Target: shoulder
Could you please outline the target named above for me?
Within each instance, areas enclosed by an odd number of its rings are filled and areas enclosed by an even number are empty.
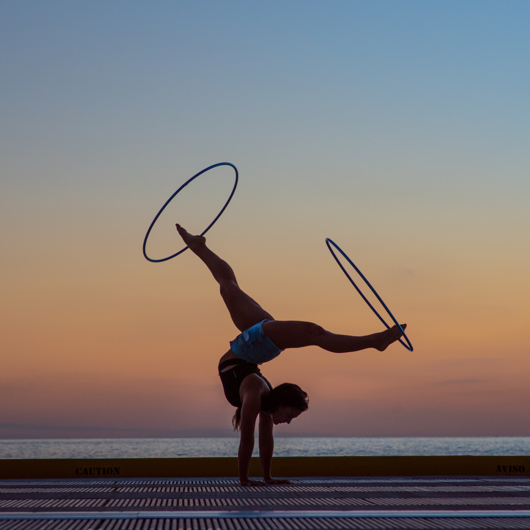
[[[263,378],[256,374],[250,374],[242,381],[240,388],[240,395],[242,403],[255,402],[261,407],[261,399],[269,394],[270,390]]]
[[[268,394],[270,390],[267,384],[264,379],[255,373],[252,373],[245,377],[241,384],[241,389],[249,390],[249,391]]]

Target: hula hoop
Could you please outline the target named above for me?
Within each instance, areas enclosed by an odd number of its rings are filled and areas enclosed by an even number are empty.
[[[396,325],[400,328],[403,333],[403,337],[397,340],[408,350],[412,352],[413,351],[413,347],[405,332],[392,313],[374,288],[358,268],[341,248],[334,242],[330,239],[326,237],[326,244],[333,257],[348,279],[366,303],[387,329],[390,327],[373,306],[360,289],[340,261],[331,246],[335,247],[355,270],[376,297]],[[405,339],[406,343],[401,340]]]
[[[161,259],[154,259],[148,256],[146,250],[147,241],[151,231],[160,216],[164,210],[173,199],[177,195],[190,183],[195,179],[204,173],[214,168],[221,166],[229,166],[233,168],[235,172],[235,180],[233,188],[228,199],[220,211],[214,219],[200,235],[202,236],[208,232],[225,210],[230,202],[236,190],[238,182],[238,171],[234,164],[226,162],[215,164],[204,169],[189,179],[176,190],[161,208],[150,225],[145,236],[143,244],[143,253],[145,258],[149,261],[156,263],[166,261],[175,257],[187,250],[188,246],[186,246],[174,254]]]

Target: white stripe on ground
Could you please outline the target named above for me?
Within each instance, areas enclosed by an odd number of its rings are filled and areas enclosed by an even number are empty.
[[[96,512],[8,512],[0,513],[0,520],[35,520],[66,519],[70,520],[89,519],[216,519],[292,518],[416,518],[530,518],[530,510],[369,510],[315,510],[299,511],[291,510],[279,511],[275,510],[253,511],[213,511],[166,511]]]

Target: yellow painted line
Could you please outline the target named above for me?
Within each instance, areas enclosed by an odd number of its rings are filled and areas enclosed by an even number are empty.
[[[332,477],[349,476],[353,477],[408,476],[530,476],[530,456],[423,456],[369,457],[343,456],[345,457],[276,457],[273,461],[273,475],[279,477]],[[123,459],[28,459],[24,460],[8,459],[0,460],[0,479],[102,478],[183,477],[195,478],[202,477],[238,477],[237,458],[125,458]],[[252,458],[250,469],[251,476],[260,477],[261,473],[259,458]]]

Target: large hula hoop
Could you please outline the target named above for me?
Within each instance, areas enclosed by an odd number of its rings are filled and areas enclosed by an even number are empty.
[[[354,269],[373,293],[391,318],[396,325],[400,328],[403,333],[403,337],[397,340],[408,350],[412,352],[413,351],[413,347],[405,332],[392,313],[374,288],[360,270],[340,247],[335,242],[328,238],[326,238],[326,245],[337,263],[350,282],[381,322],[388,328],[391,328],[366,297],[351,277],[335,253],[332,247],[335,247]],[[406,341],[405,344],[402,339]]]
[[[233,168],[235,172],[235,180],[233,188],[228,199],[220,211],[214,219],[200,235],[206,234],[219,218],[225,210],[230,202],[236,190],[238,182],[238,171],[235,165],[227,162],[223,162],[212,165],[204,169],[189,179],[176,190],[161,208],[150,225],[145,236],[143,244],[143,253],[145,258],[149,261],[156,263],[167,261],[183,253],[189,247],[186,246],[174,254],[162,259],[154,259],[148,256],[146,250],[147,241],[151,231],[160,216],[164,210],[173,199],[177,195],[190,183],[195,179],[204,173],[214,168],[221,166],[229,166]]]

